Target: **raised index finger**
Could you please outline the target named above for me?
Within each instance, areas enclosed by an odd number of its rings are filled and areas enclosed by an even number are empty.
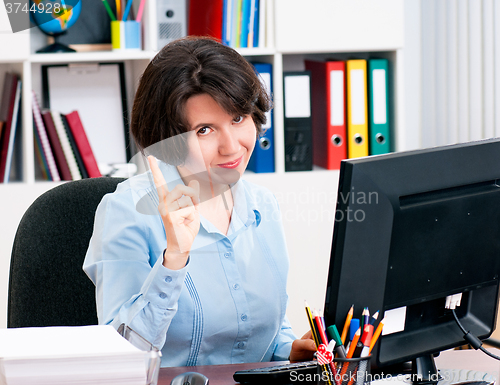
[[[166,195],[169,191],[168,190],[167,184],[160,169],[156,160],[152,155],[148,156],[148,160],[153,177],[154,181],[160,200],[161,201],[165,199]]]

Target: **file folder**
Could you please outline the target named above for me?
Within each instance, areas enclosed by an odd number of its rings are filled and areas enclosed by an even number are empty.
[[[371,59],[368,61],[369,107],[369,145],[370,155],[376,155],[390,152],[391,140],[390,136],[389,93],[388,81],[389,75],[387,59]]]
[[[256,144],[248,165],[247,169],[256,173],[266,173],[275,171],[274,152],[274,133],[273,110],[266,112],[266,124],[261,127],[265,130],[264,134],[257,139]],[[256,71],[262,80],[269,95],[272,96],[272,65],[267,63],[252,63]]]
[[[241,28],[240,41],[239,48],[245,48],[249,47],[248,40],[249,40],[250,24],[251,0],[242,0],[241,21]]]
[[[313,163],[321,167],[331,170],[340,170],[340,160],[347,158],[346,122],[345,119],[345,63],[342,61],[315,61],[305,60],[305,68],[311,72],[311,80],[312,90],[311,94],[312,108]]]
[[[311,96],[311,75],[310,71],[301,71],[297,72],[283,72],[284,82],[284,130],[285,152],[285,171],[305,171],[312,170],[312,147]]]
[[[223,0],[213,0],[209,1],[201,0],[190,0],[189,5],[189,12],[188,35],[207,36],[211,36],[222,41],[223,35],[222,36],[223,29]]]
[[[347,76],[347,109],[348,123],[347,127],[348,143],[348,158],[355,158],[369,155],[368,138],[368,122],[367,99],[367,64],[366,60],[348,60],[346,64]]]

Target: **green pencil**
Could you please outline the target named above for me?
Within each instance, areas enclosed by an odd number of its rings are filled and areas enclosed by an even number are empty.
[[[117,20],[112,11],[107,1],[106,0],[102,0],[103,3],[105,7],[108,14],[112,21],[117,21]]]

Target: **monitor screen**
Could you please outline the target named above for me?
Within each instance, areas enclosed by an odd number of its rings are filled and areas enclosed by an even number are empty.
[[[334,324],[342,328],[349,310],[354,303],[354,317],[359,318],[364,307],[368,307],[372,313],[378,310],[385,319],[384,331],[372,353],[372,361],[378,368],[432,355],[446,349],[465,344],[462,333],[449,310],[445,306],[446,296],[462,293],[462,301],[456,312],[464,327],[481,339],[487,338],[495,328],[499,286],[500,264],[500,138],[476,142],[342,161],[340,174],[334,230],[325,306],[325,319],[327,326]]]

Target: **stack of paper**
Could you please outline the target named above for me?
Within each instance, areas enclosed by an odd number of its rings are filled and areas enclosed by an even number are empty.
[[[0,385],[32,385],[109,384],[138,384],[142,385],[146,384],[146,377],[147,353],[136,348],[116,332],[112,326],[96,326],[0,329]]]

